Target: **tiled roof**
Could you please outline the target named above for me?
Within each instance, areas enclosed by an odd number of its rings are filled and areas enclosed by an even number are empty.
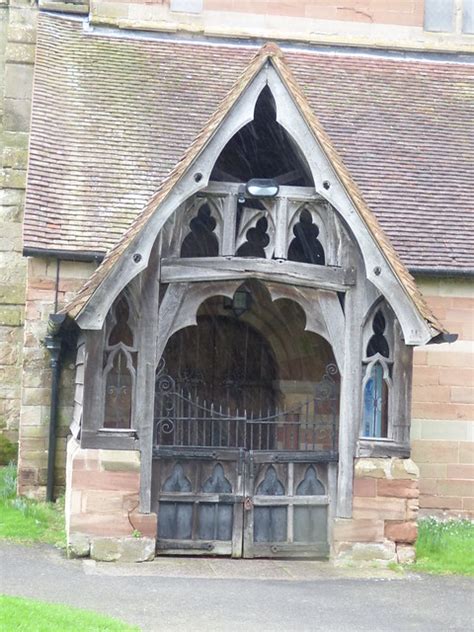
[[[397,277],[419,313],[434,328],[433,337],[438,332],[445,331],[425,302],[415,283],[382,230],[375,216],[367,206],[357,186],[348,172],[328,136],[325,132],[286,63],[280,49],[273,44],[266,44],[251,61],[190,146],[188,150],[133,222],[130,227],[108,253],[104,260],[74,299],[64,310],[72,317],[76,317],[90,301],[96,290],[113,271],[116,265],[127,249],[133,245],[136,237],[146,229],[147,224],[152,216],[159,212],[160,206],[187,172],[210,140],[218,130],[230,110],[265,63],[270,60],[279,74],[309,127],[323,149],[349,195],[357,211]]]
[[[122,235],[197,136],[256,53],[254,48],[100,35],[85,32],[80,21],[41,14],[39,23],[27,195],[24,228],[24,245],[29,248],[95,252],[108,250]],[[406,265],[416,267],[474,269],[474,221],[472,185],[474,158],[474,83],[472,65],[458,63],[418,61],[288,50],[284,58],[314,113],[334,145],[368,206],[374,213]]]

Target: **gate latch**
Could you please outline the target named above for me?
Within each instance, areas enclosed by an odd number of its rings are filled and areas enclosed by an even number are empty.
[[[249,511],[252,510],[253,506],[253,501],[251,497],[247,496],[245,499],[244,503],[244,507],[245,511]]]

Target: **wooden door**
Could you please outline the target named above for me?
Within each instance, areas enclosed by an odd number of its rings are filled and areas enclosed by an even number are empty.
[[[154,468],[153,510],[158,513],[158,527],[157,550],[159,554],[182,555],[225,555],[240,558],[242,554],[243,488],[244,450],[216,450],[176,448],[163,448],[155,451]]]
[[[331,509],[331,501],[335,494],[336,483],[335,479],[336,463],[320,462],[317,454],[269,453],[255,451],[249,454],[247,473],[245,484],[244,523],[244,557],[307,557],[314,558],[329,556],[329,531],[332,520]]]

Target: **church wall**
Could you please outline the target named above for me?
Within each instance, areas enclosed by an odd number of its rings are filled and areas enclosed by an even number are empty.
[[[22,256],[22,242],[21,237],[26,178],[31,101],[37,10],[28,3],[15,0],[10,5],[0,2],[0,113],[1,117],[0,190],[0,391],[0,430],[11,442],[16,443],[18,436],[20,409],[20,391],[22,360],[22,351],[26,271],[26,261]]]
[[[444,515],[474,517],[474,288],[471,280],[441,279],[424,279],[417,280],[431,307],[449,331],[460,334],[458,341],[450,345],[432,345],[416,349],[414,356],[414,373],[411,438],[412,442],[412,457],[420,468],[420,515]]]
[[[169,32],[186,32],[211,36],[234,37],[258,37],[308,42],[419,49],[424,50],[468,50],[472,43],[472,36],[463,32],[463,0],[455,0],[451,25],[441,33],[424,30],[425,0],[347,0],[343,2],[332,0],[282,0],[236,1],[232,0],[138,0],[131,2],[120,0],[90,0],[90,14],[92,23],[112,25],[129,29],[148,29]],[[53,7],[57,4],[55,0],[46,0],[46,6]]]
[[[28,258],[27,263],[27,271],[28,277],[26,294],[21,387],[21,420],[19,438],[19,476],[18,487],[20,493],[37,498],[43,498],[45,494],[47,474],[47,453],[51,396],[51,374],[49,353],[42,343],[46,335],[49,314],[54,313],[56,299],[58,310],[68,301],[90,275],[94,268],[94,264],[65,261],[59,263],[59,282],[56,288],[57,262],[53,258]],[[71,348],[63,357],[59,393],[59,416],[57,432],[57,446],[55,479],[58,490],[64,489],[65,479],[66,439],[72,417],[74,390],[75,348]]]

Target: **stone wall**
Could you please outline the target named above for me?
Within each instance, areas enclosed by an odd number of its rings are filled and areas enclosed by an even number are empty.
[[[463,34],[461,26],[462,13],[461,8],[462,0],[455,0],[455,10],[451,32],[428,32],[424,30],[424,0],[260,0],[256,2],[251,0],[159,0],[90,0],[90,19],[93,24],[104,24],[130,29],[140,29],[201,34],[209,36],[236,37],[255,37],[280,40],[295,40],[307,43],[320,43],[430,50],[469,50],[472,45],[472,35]],[[65,6],[61,0],[41,0],[43,7]]]
[[[343,565],[355,563],[384,565],[408,562],[414,560],[414,543],[417,535],[418,499],[419,494],[418,485],[419,469],[411,459],[385,458],[361,458],[355,460],[354,473],[354,484],[353,515],[352,519],[336,519],[333,531],[333,553],[336,563]]]
[[[22,362],[22,351],[26,272],[26,262],[22,256],[21,226],[23,214],[31,104],[31,96],[36,30],[37,9],[29,3],[13,0],[8,5],[0,3],[0,112],[1,116],[0,193],[0,365],[0,430],[13,442],[17,442],[20,412],[20,389]]]
[[[420,511],[422,515],[474,517],[474,287],[472,280],[440,279],[425,279],[417,279],[430,305],[449,331],[460,334],[458,341],[450,345],[431,345],[416,349],[414,357],[414,377],[411,438],[412,442],[412,457],[420,468]]]
[[[140,475],[140,454],[135,451],[81,449],[77,441],[71,438],[68,443],[67,456],[67,483],[66,506],[68,547],[70,554],[78,556],[90,556],[95,559],[105,561],[145,561],[154,557],[157,528],[156,514],[142,514],[138,512]]]
[[[27,271],[28,279],[25,308],[26,312],[21,385],[21,419],[19,439],[19,492],[32,497],[41,498],[45,496],[47,472],[47,454],[51,392],[51,370],[49,366],[49,355],[42,342],[46,334],[49,315],[68,301],[94,270],[95,264],[64,261],[58,262],[51,258],[29,258]],[[75,350],[73,346],[63,357],[59,395],[60,402],[57,434],[58,438],[57,445],[55,478],[58,491],[64,488],[65,474],[66,439],[72,418],[72,413],[74,390],[74,372]]]

